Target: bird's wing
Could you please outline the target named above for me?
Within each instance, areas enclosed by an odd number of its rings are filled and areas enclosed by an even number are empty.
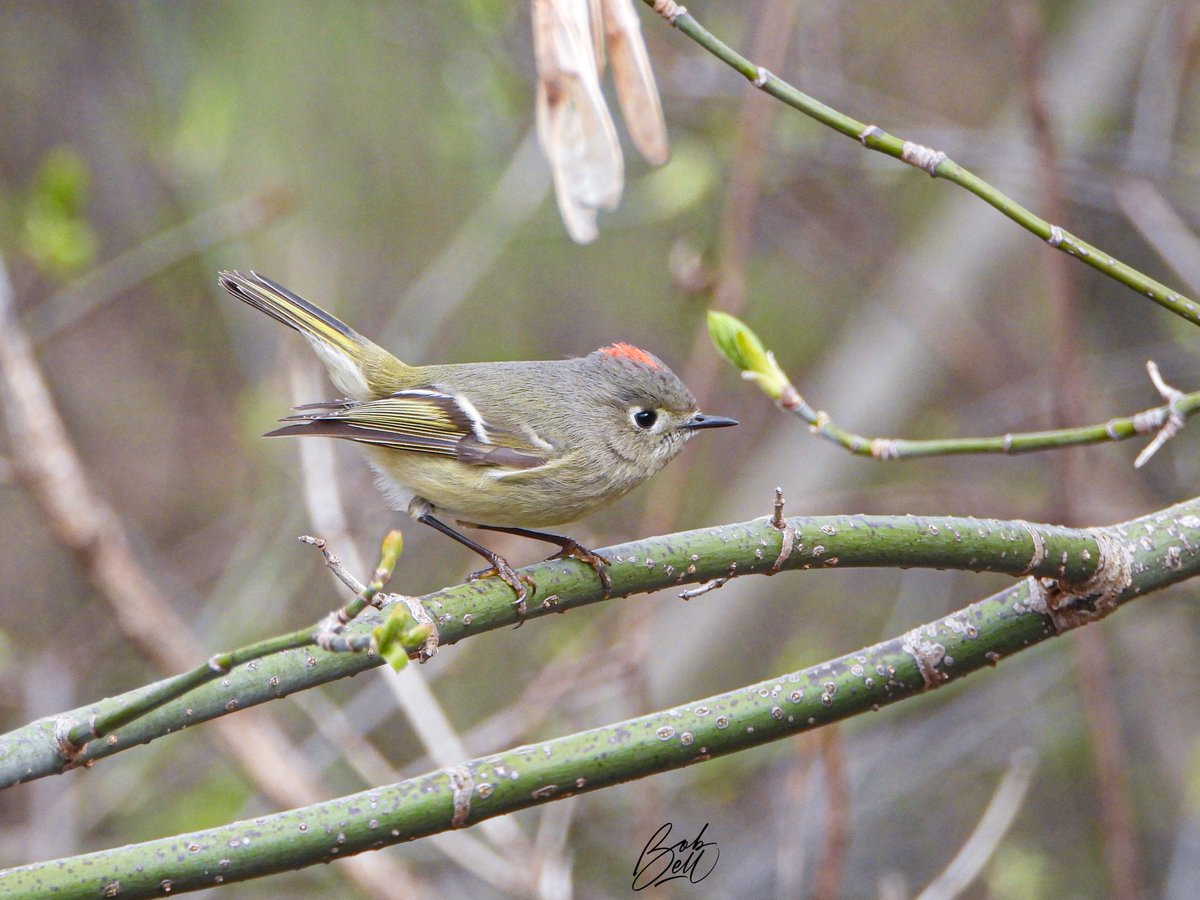
[[[324,436],[345,439],[398,450],[447,456],[471,465],[527,469],[541,466],[549,460],[553,447],[522,435],[490,425],[466,398],[433,388],[417,388],[398,392],[384,398],[360,403],[341,401],[307,405],[298,409],[322,409],[327,411],[290,416],[283,421],[290,423],[266,435]]]

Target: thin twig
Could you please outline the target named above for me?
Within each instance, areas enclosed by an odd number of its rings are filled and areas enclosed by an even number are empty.
[[[1152,361],[1147,361],[1147,370],[1156,388],[1166,401],[1166,415],[1154,438],[1139,454],[1135,460],[1134,467],[1139,468],[1143,465],[1169,440],[1175,437],[1183,428],[1187,412],[1185,408],[1186,395],[1177,389],[1167,384],[1161,376],[1157,365]]]
[[[402,537],[400,531],[392,531],[383,539],[380,560],[369,584],[363,586],[349,604],[330,613],[318,625],[313,636],[314,643],[326,650],[335,649],[334,645],[345,626],[368,607],[379,608],[384,602],[380,595],[385,585],[391,578],[402,547]],[[333,570],[338,558],[326,551],[325,542],[305,535],[301,540],[319,547],[325,555],[327,563]],[[370,635],[363,635],[368,640],[351,646],[335,648],[358,652],[370,648]]]
[[[1011,455],[1119,441],[1154,433],[1153,439],[1134,461],[1135,468],[1144,465],[1162,445],[1180,432],[1188,418],[1200,410],[1200,392],[1183,393],[1164,382],[1154,361],[1147,361],[1147,369],[1156,388],[1167,402],[1131,415],[1088,426],[1031,432],[1015,432],[996,436],[920,439],[870,437],[851,432],[836,424],[828,412],[812,408],[790,383],[776,400],[777,405],[804,421],[814,433],[856,455],[882,460],[893,460],[955,455],[997,453]]]
[[[356,579],[354,575],[349,572],[342,563],[340,557],[329,551],[327,543],[324,539],[308,535],[301,535],[298,539],[303,543],[309,544],[322,553],[327,566],[336,577],[340,581],[356,594],[361,594],[364,589],[364,585]]]
[[[1122,440],[1142,434],[1155,433],[1155,438],[1134,463],[1141,467],[1166,441],[1179,434],[1186,418],[1200,409],[1200,392],[1185,394],[1165,382],[1153,360],[1147,362],[1147,369],[1154,386],[1167,403],[1123,418],[1115,418],[1098,425],[985,437],[945,438],[919,440],[862,436],[837,426],[828,412],[814,409],[793,385],[774,355],[745,323],[723,312],[710,310],[708,314],[709,334],[718,351],[783,410],[796,416],[809,425],[811,431],[855,454],[883,460],[964,454],[997,453],[1014,454]]]
[[[724,586],[728,581],[729,577],[719,577],[708,581],[695,588],[682,591],[678,596],[685,601],[689,601]]]
[[[971,834],[950,863],[918,896],[918,900],[949,900],[960,895],[980,873],[999,845],[1022,806],[1036,770],[1036,756],[1031,749],[1027,748],[1015,752],[984,813]]]
[[[1116,204],[1136,230],[1140,237],[1154,249],[1165,264],[1193,291],[1200,291],[1200,240],[1186,220],[1180,215],[1155,184],[1139,179],[1131,179],[1120,186],[1115,193]]]
[[[775,498],[773,506],[772,525],[778,530],[783,530],[786,526],[786,521],[783,514],[785,505],[783,488],[777,486],[775,489]]]
[[[915,439],[867,437],[850,432],[835,424],[828,413],[814,410],[801,400],[789,410],[807,423],[814,432],[854,454],[884,460],[967,454],[1000,453],[1010,455],[1118,441],[1153,433],[1156,437],[1138,456],[1133,465],[1140,467],[1168,440],[1178,434],[1186,419],[1200,410],[1200,392],[1183,393],[1168,387],[1172,391],[1166,404],[1095,425],[993,436],[931,439]],[[1154,379],[1158,371],[1152,360],[1146,365]]]

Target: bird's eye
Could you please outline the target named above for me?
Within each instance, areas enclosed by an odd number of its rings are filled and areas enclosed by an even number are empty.
[[[646,409],[639,409],[632,414],[632,419],[636,426],[643,429],[651,429],[657,420],[657,411]]]

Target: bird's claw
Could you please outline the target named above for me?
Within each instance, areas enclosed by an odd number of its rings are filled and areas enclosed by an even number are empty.
[[[507,562],[501,559],[494,565],[488,568],[471,574],[467,579],[472,582],[488,577],[498,577],[513,590],[516,595],[514,605],[520,620],[518,626],[522,624],[527,611],[526,601],[531,591],[536,591],[536,584],[530,576],[517,573]]]
[[[591,550],[572,539],[568,539],[559,552],[551,556],[548,560],[572,558],[589,565],[596,573],[601,583],[604,597],[610,597],[612,585],[610,577],[605,568],[611,562],[607,558]]]

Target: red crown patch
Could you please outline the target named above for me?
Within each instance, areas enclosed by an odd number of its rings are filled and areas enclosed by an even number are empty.
[[[659,369],[660,365],[656,359],[644,350],[624,342],[618,342],[602,348],[600,352],[618,359],[629,360],[655,370]]]

